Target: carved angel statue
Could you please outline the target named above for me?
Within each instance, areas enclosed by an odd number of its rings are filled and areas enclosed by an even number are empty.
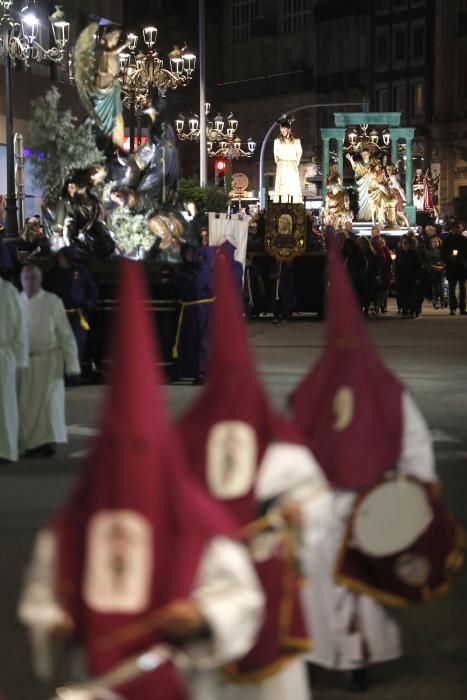
[[[120,66],[119,54],[130,44],[120,42],[122,31],[119,26],[107,20],[100,19],[99,23],[93,22],[82,31],[77,40],[74,52],[75,80],[80,98],[88,113],[94,125],[99,139],[105,142],[110,140],[113,145],[122,149],[124,142],[124,122],[122,113],[121,90],[118,78]]]
[[[330,225],[337,229],[343,228],[345,223],[353,221],[353,213],[350,208],[349,193],[343,189],[342,180],[338,171],[337,165],[333,164],[330,168],[329,174],[326,181],[327,190],[323,212],[323,224]]]

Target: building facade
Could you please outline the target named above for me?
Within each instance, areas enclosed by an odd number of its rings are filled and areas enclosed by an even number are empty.
[[[463,0],[453,0],[449,2],[437,1],[435,18],[436,34],[433,52],[436,56],[434,78],[433,121],[431,125],[433,159],[440,163],[441,170],[440,191],[440,204],[441,212],[453,213],[455,209],[452,203],[459,199],[467,202],[467,2]]]

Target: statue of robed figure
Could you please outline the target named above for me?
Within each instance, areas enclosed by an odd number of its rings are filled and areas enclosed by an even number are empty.
[[[122,28],[108,20],[102,19],[98,22],[93,22],[84,29],[79,36],[75,46],[74,55],[75,80],[80,98],[86,109],[95,128],[99,147],[103,145],[106,151],[109,144],[123,150],[124,138],[124,123],[122,111],[121,90],[118,78],[120,67],[120,54],[126,49],[129,44],[121,41]]]

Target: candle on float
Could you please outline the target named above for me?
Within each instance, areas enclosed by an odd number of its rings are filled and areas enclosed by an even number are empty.
[[[457,256],[458,254],[458,250],[453,250],[452,253],[453,256]]]

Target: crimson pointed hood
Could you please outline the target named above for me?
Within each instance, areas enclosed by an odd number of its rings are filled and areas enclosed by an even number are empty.
[[[245,322],[242,316],[232,272],[227,260],[219,253],[215,259],[215,299],[211,331],[210,358],[208,369],[208,382],[188,411],[179,421],[179,432],[191,469],[198,480],[227,505],[241,526],[256,518],[257,508],[254,489],[258,470],[266,448],[274,441],[301,442],[296,430],[273,410],[257,374],[247,335]]]
[[[78,488],[54,523],[59,542],[58,591],[85,644],[91,672],[103,672],[122,659],[152,644],[157,637],[155,630],[147,625],[153,613],[174,599],[190,596],[203,550],[213,535],[233,533],[230,519],[194,481],[186,471],[182,451],[168,417],[160,386],[159,355],[154,339],[154,327],[146,305],[148,298],[143,280],[141,263],[125,260],[121,265],[120,303],[117,311],[112,338],[110,382],[104,402],[98,435],[94,442]],[[132,632],[128,636],[124,631],[130,626]]]
[[[402,411],[401,402],[403,387],[382,363],[368,335],[364,320],[356,302],[352,287],[334,238],[330,238],[329,285],[327,301],[326,347],[316,364],[296,389],[291,398],[294,425],[299,429],[329,480],[335,487],[345,489],[360,489],[371,486],[383,478],[386,471],[395,465],[401,452],[402,430]]]

